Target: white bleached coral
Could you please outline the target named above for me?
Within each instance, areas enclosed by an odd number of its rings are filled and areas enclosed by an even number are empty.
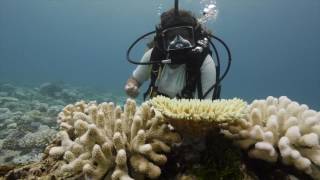
[[[95,102],[86,103],[82,101],[65,107],[59,115],[58,122],[60,125],[61,130],[58,135],[62,145],[50,148],[49,154],[57,159],[62,157],[66,163],[62,167],[63,172],[68,172],[72,174],[78,174],[82,173],[89,179],[100,179],[106,177],[116,180],[119,179],[129,179],[145,176],[152,179],[158,178],[161,173],[159,166],[165,164],[168,158],[163,154],[169,152],[171,146],[175,143],[180,142],[180,138],[178,134],[171,131],[169,127],[165,122],[162,115],[146,103],[144,103],[139,107],[136,106],[135,101],[128,99],[123,110],[119,106],[115,107],[114,103],[104,103],[98,104]]]
[[[284,96],[276,98],[270,96],[265,100],[254,100],[248,107],[249,112],[247,121],[241,121],[243,124],[225,126],[226,130],[223,131],[227,136],[235,140],[236,144],[247,150],[250,157],[261,159],[271,162],[275,162],[279,160],[285,164],[292,165],[310,175],[314,178],[319,179],[320,153],[319,137],[320,133],[320,113],[310,109],[305,105],[301,105],[296,102],[291,100]]]
[[[246,111],[247,103],[242,100],[236,98],[228,100],[224,99],[211,101],[213,100],[186,99],[172,99],[162,96],[158,96],[150,100],[151,104],[166,117],[166,118],[179,132],[183,133],[187,132],[193,134],[204,134],[206,131],[216,127],[225,123],[231,124],[235,123],[239,124],[236,121],[242,120],[246,115]]]

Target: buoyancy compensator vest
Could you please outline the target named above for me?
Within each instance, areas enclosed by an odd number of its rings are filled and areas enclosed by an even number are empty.
[[[201,78],[201,73],[200,69],[206,57],[209,55],[211,56],[212,54],[211,50],[207,47],[201,52],[185,52],[181,58],[185,59],[180,59],[181,63],[186,65],[185,77],[185,85],[181,92],[176,95],[176,98],[194,98],[196,89],[197,89],[197,94],[198,98],[202,99],[203,97]],[[168,96],[158,91],[158,87],[156,86],[156,82],[160,75],[162,71],[165,64],[161,63],[162,64],[156,63],[157,64],[152,64],[151,71],[150,79],[150,83],[148,88],[144,95],[144,99],[153,97],[157,95],[163,95]],[[156,45],[151,52],[150,62],[156,62],[168,58],[169,54],[164,51],[160,50]],[[218,96],[213,99],[219,98]]]

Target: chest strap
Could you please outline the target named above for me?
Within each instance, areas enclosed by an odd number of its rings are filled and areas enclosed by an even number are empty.
[[[202,53],[192,55],[192,56],[187,57],[189,63],[186,63],[186,81],[185,86],[182,90],[176,97],[179,98],[194,98],[194,93],[197,88],[198,96],[201,100],[203,97],[201,78],[201,67],[207,55],[211,52],[209,49],[205,49]],[[150,98],[163,93],[157,92],[158,88],[154,85],[159,76],[163,68],[164,64],[153,64],[151,70],[150,80],[150,84],[147,90],[144,94],[144,100],[149,96]],[[151,54],[150,61],[157,61],[162,60],[166,58],[166,54],[161,52],[158,48],[154,48]]]
[[[158,64],[152,64],[150,78],[150,84],[147,90],[144,94],[144,100],[146,100],[147,96],[152,97],[156,96],[157,90],[157,86],[156,88],[155,83],[163,68],[164,64],[156,63]],[[150,60],[150,62],[154,61],[158,61],[163,60],[166,58],[166,54],[161,51],[156,47],[154,47],[151,53]]]
[[[202,85],[201,78],[201,68],[204,61],[208,54],[210,54],[210,50],[207,48],[201,53],[191,54],[189,57],[190,59],[186,65],[186,84],[180,94],[180,98],[188,98],[186,99],[194,98],[194,93],[197,88],[198,97],[199,99],[203,99]]]

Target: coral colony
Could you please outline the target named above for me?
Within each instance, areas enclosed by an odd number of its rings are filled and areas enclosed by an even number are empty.
[[[132,169],[128,169],[127,164],[129,162],[137,176],[146,176],[152,179],[157,178],[161,173],[159,166],[164,164],[167,160],[166,156],[161,153],[166,153],[170,152],[170,146],[174,143],[178,143],[180,140],[179,134],[170,131],[168,124],[165,124],[162,114],[154,111],[151,106],[144,103],[140,107],[136,107],[135,101],[128,99],[123,112],[119,106],[117,107],[112,103],[102,103],[102,104],[79,102],[74,105],[68,105],[59,116],[59,121],[62,131],[58,132],[61,140],[61,146],[51,148],[49,154],[58,159],[63,157],[66,162],[62,167],[62,171],[77,173],[83,172],[88,179],[99,179],[105,176],[108,172],[113,179],[132,179],[128,172]]]
[[[320,178],[320,173],[319,169],[320,163],[320,148],[319,144],[320,126],[320,113],[310,109],[305,105],[301,105],[296,102],[291,100],[284,96],[276,98],[270,96],[265,100],[255,100],[248,106],[242,101],[238,99],[228,100],[203,101],[195,100],[179,100],[162,97],[157,97],[152,100],[152,104],[160,110],[177,129],[191,130],[197,128],[208,128],[211,124],[215,126],[218,125],[226,136],[234,140],[234,142],[242,148],[248,151],[250,157],[264,160],[270,162],[276,162],[280,159],[284,164],[293,166],[314,178]],[[189,127],[184,126],[188,124]]]
[[[111,102],[107,103],[86,102],[82,101],[65,106],[58,116],[58,123],[60,127],[56,141],[47,147],[47,158],[51,158],[55,162],[49,167],[57,167],[44,176],[60,178],[73,177],[80,177],[88,179],[110,179],[114,180],[149,179],[157,179],[162,173],[161,168],[167,161],[167,155],[173,151],[173,146],[182,141],[181,136],[184,131],[191,135],[198,136],[210,129],[214,128],[218,130],[237,145],[248,153],[249,157],[273,163],[278,162],[291,166],[315,179],[319,179],[320,153],[319,139],[320,131],[320,112],[309,109],[307,105],[301,105],[284,96],[279,98],[269,97],[263,100],[256,100],[249,104],[240,99],[218,100],[170,99],[162,96],[158,96],[137,106],[135,100],[127,99],[123,109]],[[31,168],[30,176],[36,176],[37,168]]]

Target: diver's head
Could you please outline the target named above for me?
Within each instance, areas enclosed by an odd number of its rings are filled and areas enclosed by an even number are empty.
[[[161,23],[157,26],[157,30],[156,41],[160,48],[168,52],[171,51],[190,49],[194,48],[195,46],[199,31],[201,27],[194,15],[189,11],[183,10],[179,10],[177,14],[174,9],[170,9],[161,15]]]
[[[196,27],[198,24],[197,20],[193,14],[192,13],[192,12],[184,10],[179,10],[177,15],[175,12],[175,9],[173,8],[161,14],[160,21],[161,19],[160,25],[162,29],[179,26],[189,26]]]

